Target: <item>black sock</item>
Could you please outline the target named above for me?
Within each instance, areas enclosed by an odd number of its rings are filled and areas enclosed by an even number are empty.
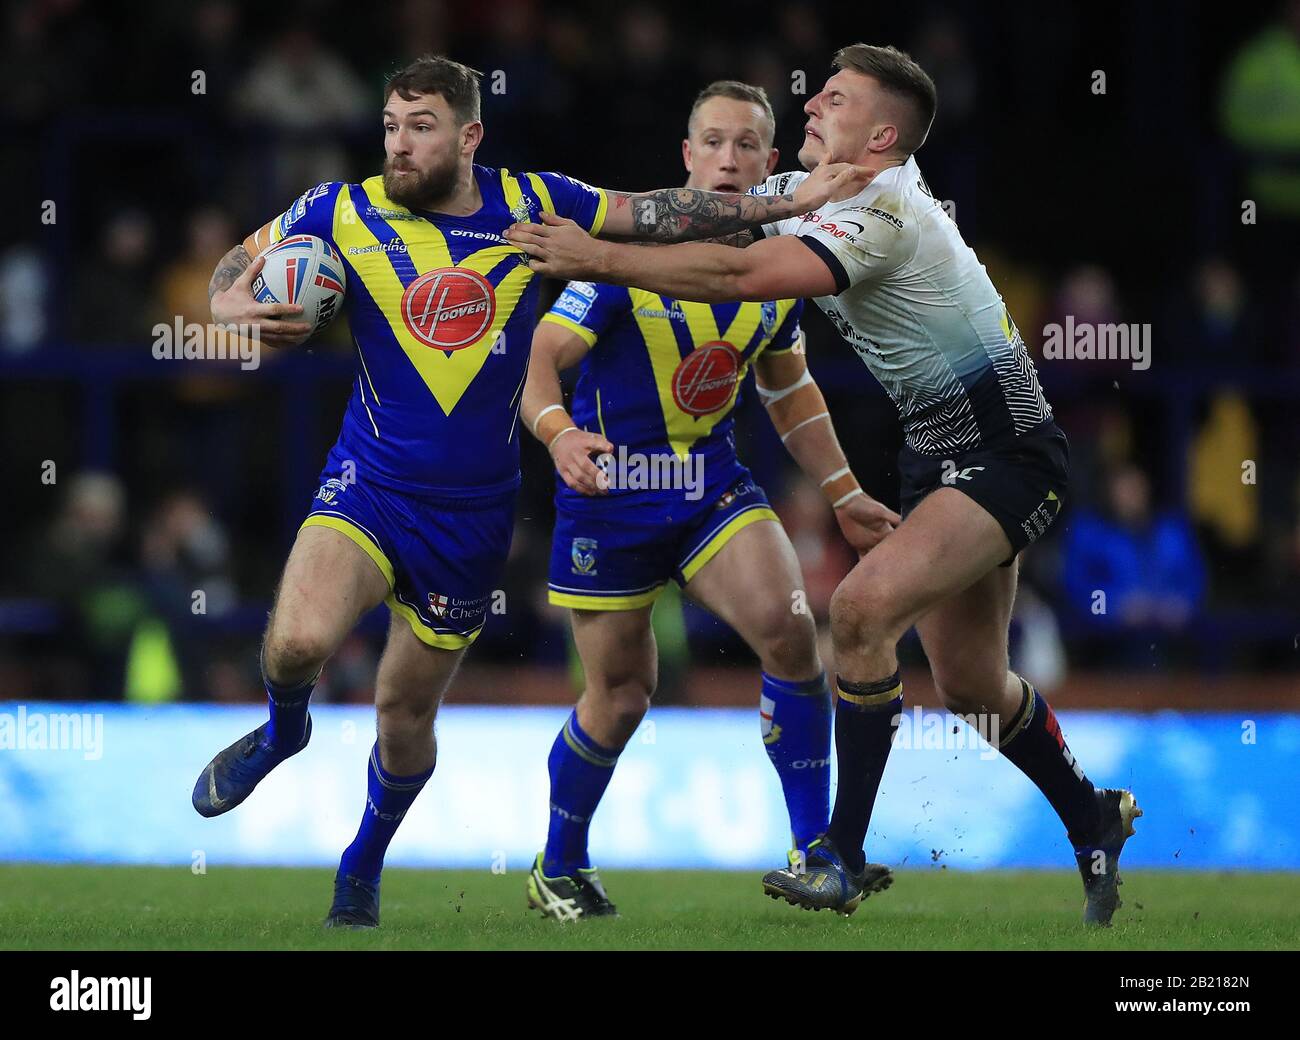
[[[1087,845],[1096,835],[1100,826],[1100,815],[1093,784],[1089,781],[1067,745],[1051,707],[1031,685],[1021,678],[1024,695],[1021,706],[999,741],[999,750],[1041,790],[1065,825],[1071,843],[1077,847]]]
[[[863,849],[873,807],[902,709],[902,688],[898,671],[877,682],[854,683],[837,676],[836,689],[835,740],[838,765],[838,781],[834,809],[827,834],[843,856],[846,865],[855,870],[861,869],[865,859]]]

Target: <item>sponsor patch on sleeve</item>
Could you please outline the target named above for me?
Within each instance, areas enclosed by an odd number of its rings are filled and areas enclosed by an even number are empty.
[[[573,292],[571,285],[562,293],[553,306],[553,311],[567,316],[573,320],[580,323],[585,320],[591,308],[594,298],[586,298]]]

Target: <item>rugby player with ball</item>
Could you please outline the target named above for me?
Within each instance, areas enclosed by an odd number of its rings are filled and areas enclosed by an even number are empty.
[[[647,206],[659,216],[658,240],[671,241],[725,234],[800,215],[866,183],[868,172],[847,164],[825,164],[795,191],[767,197],[677,189],[631,195],[594,188],[558,173],[518,173],[476,165],[474,155],[484,135],[477,72],[442,57],[418,59],[389,79],[384,91],[382,118],[385,158],[382,174],[354,184],[331,182],[313,188],[222,258],[210,285],[214,321],[257,325],[262,342],[281,348],[300,344],[315,328],[298,304],[286,302],[288,276],[263,277],[263,303],[254,287],[272,263],[263,254],[287,239],[310,235],[341,260],[349,321],[357,352],[356,377],[341,430],[282,574],[262,647],[261,664],[269,702],[269,720],[212,758],[195,783],[193,805],[207,817],[236,808],[271,770],[306,747],[312,731],[308,700],[322,668],[363,614],[386,601],[392,624],[376,679],[378,738],[370,755],[366,804],[357,837],[342,855],[327,925],[370,928],[378,924],[380,875],[386,849],[401,820],[433,772],[436,756],[434,720],[441,697],[466,649],[479,633],[508,551],[518,482],[519,410],[533,329],[538,283],[522,252],[502,237],[507,227],[549,214],[574,221],[584,234],[646,235],[634,216]]]

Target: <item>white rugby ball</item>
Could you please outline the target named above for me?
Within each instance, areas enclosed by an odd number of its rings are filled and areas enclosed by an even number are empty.
[[[313,335],[325,328],[337,315],[342,306],[346,286],[344,266],[337,250],[330,244],[315,236],[299,234],[285,238],[260,254],[265,258],[265,264],[252,284],[252,292],[257,302],[295,304],[303,307],[303,315],[298,320],[311,325]]]

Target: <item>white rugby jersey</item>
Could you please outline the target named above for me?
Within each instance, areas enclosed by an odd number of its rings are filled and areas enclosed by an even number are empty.
[[[838,292],[815,300],[898,406],[908,447],[927,456],[956,453],[1020,434],[1053,417],[1022,339],[982,264],[926,186],[913,156],[904,165],[884,170],[855,197],[827,204],[815,212],[763,226],[765,236],[796,235],[825,261],[835,275]],[[809,174],[793,172],[775,175],[750,190],[755,194],[784,194]]]

